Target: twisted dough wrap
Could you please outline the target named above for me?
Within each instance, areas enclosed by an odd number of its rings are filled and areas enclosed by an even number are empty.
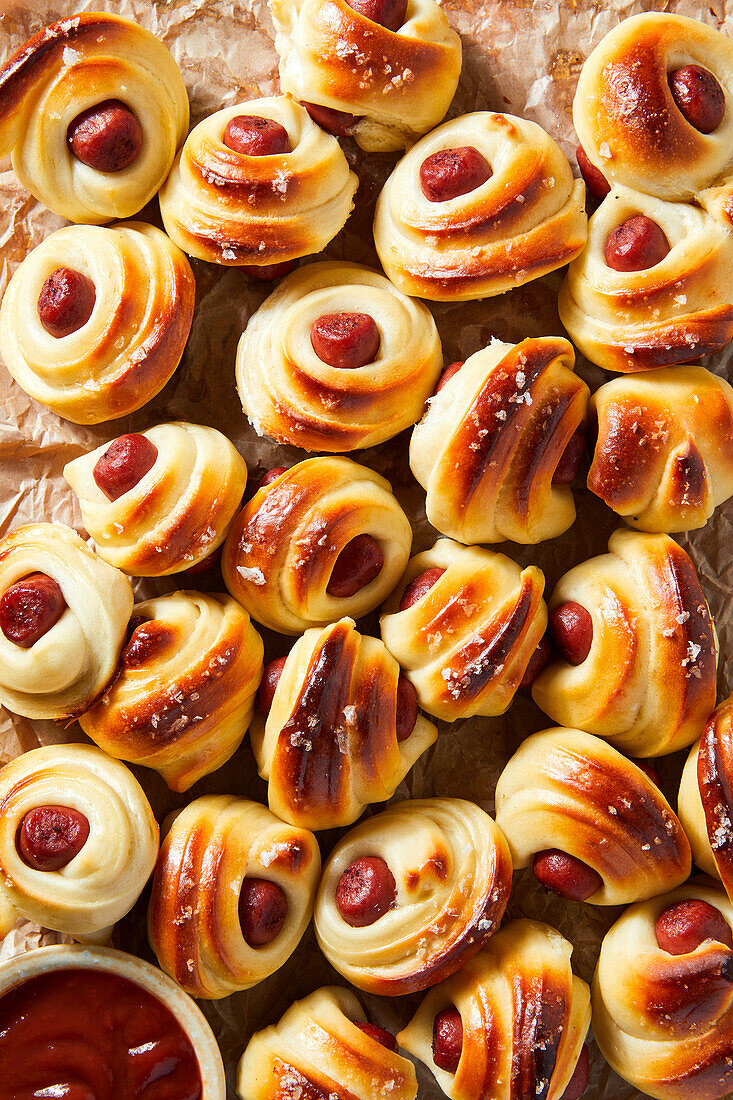
[[[582,731],[557,727],[529,736],[506,765],[496,785],[496,821],[508,840],[515,868],[529,867],[535,854],[552,848],[577,858],[596,871],[604,883],[587,901],[593,905],[618,905],[643,900],[682,883],[691,871],[690,845],[676,816],[656,784],[634,763],[604,741]]]
[[[252,265],[260,267],[320,252],[344,225],[352,209],[358,181],[336,139],[314,123],[303,108],[286,96],[253,100],[220,110],[202,121],[190,133],[159,195],[161,213],[167,233],[190,256],[227,266]],[[224,144],[223,137],[228,121],[241,114],[269,118],[281,124],[289,135],[291,152],[254,157],[234,151]]]
[[[572,944],[551,926],[534,920],[519,919],[506,924],[457,974],[430,990],[410,1022],[397,1036],[399,1044],[431,1070],[443,1092],[453,1100],[514,1100],[519,1097],[538,1097],[544,1100],[560,1100],[577,1064],[590,1022],[590,993],[587,984],[573,974],[571,966]],[[432,1042],[435,1015],[452,1006],[459,1010],[463,1027],[463,1048],[456,1074],[440,1069],[433,1060]]]
[[[35,719],[69,719],[87,710],[104,690],[115,673],[133,603],[132,589],[127,578],[96,556],[75,532],[62,524],[40,523],[15,528],[0,541],[0,595],[17,582],[35,572],[46,574],[59,585],[67,605],[58,621],[28,649],[11,642],[0,629],[0,702],[14,713]]]
[[[609,539],[609,553],[591,559],[573,568],[558,582],[549,604],[550,610],[567,600],[577,602],[587,610],[594,624],[591,649],[584,663],[574,666],[561,659],[549,663],[533,683],[532,694],[537,705],[557,723],[599,735],[626,753],[640,758],[671,753],[695,741],[715,704],[718,645],[714,624],[693,564],[685,552],[666,535],[617,530]]]
[[[686,204],[670,203],[616,186],[590,219],[588,243],[581,255],[571,263],[559,294],[558,313],[573,341],[588,359],[605,369],[624,373],[650,370],[687,362],[723,349],[733,336],[733,235],[706,212]],[[614,270],[606,264],[604,251],[608,234],[631,217],[641,214],[660,225],[670,244],[670,252],[654,267],[628,272]]]
[[[678,813],[690,841],[695,864],[712,877],[721,880],[729,897],[733,898],[733,696],[714,711],[699,740],[691,750],[683,771],[679,790]]]
[[[218,768],[238,749],[251,720],[263,665],[263,643],[245,611],[229,596],[177,591],[136,605],[130,625],[135,628],[122,654],[121,671],[100,701],[79,720],[83,730],[98,746],[114,757],[158,770],[172,790],[183,791]]]
[[[572,491],[568,485],[552,485],[553,475],[569,441],[584,419],[590,390],[574,372],[574,350],[567,340],[543,336],[511,345],[496,340],[470,357],[431,400],[426,414],[413,431],[410,447],[410,467],[427,494],[426,507],[428,520],[441,532],[467,544],[512,540],[519,543],[535,543],[559,536],[573,524],[576,515]]]
[[[478,547],[465,547],[446,539],[439,539],[431,549],[412,557],[380,620],[382,639],[416,689],[421,706],[429,713],[448,722],[477,715],[492,716],[504,713],[511,704],[531,658],[547,627],[547,609],[543,599],[544,577],[540,569],[532,565],[523,570],[506,556]],[[409,583],[426,570],[434,568],[446,570],[429,591],[410,607],[400,612],[399,603]]]
[[[449,26],[444,13],[434,0],[410,0],[405,22],[396,33],[352,9],[345,0],[269,0],[276,31],[275,47],[280,56],[279,74],[282,91],[291,93],[296,98],[358,116],[350,132],[363,150],[383,152],[405,149],[442,120],[453,98],[461,72],[462,56],[461,39]]]
[[[614,379],[595,392],[588,407],[599,423],[594,458],[588,476],[588,487],[632,527],[651,532],[676,532],[703,527],[717,506],[733,495],[733,389],[726,380],[698,366],[668,368],[652,375],[632,375]]]
[[[414,763],[437,738],[437,728],[418,712],[414,729],[403,743],[397,741],[397,690],[400,668],[380,640],[357,633],[353,620],[345,618],[332,625],[307,631],[291,650],[277,686],[266,722],[259,710],[254,717],[250,737],[261,777],[268,781],[269,808],[283,820],[315,831],[349,825],[372,803],[389,800]]]
[[[299,462],[255,494],[235,519],[225,545],[221,568],[227,588],[259,623],[285,634],[298,634],[312,626],[324,626],[346,615],[358,619],[380,604],[396,584],[409,558],[412,533],[410,523],[391,491],[389,483],[372,470],[344,458],[319,457]],[[373,536],[384,556],[384,564],[377,577],[351,597],[334,597],[327,592],[332,570],[341,551],[356,537],[365,533]]]
[[[0,875],[6,895],[22,914],[41,926],[74,935],[98,932],[121,919],[135,903],[153,870],[158,850],[159,832],[155,817],[140,785],[126,767],[91,745],[61,744],[37,748],[7,763],[0,773]],[[25,863],[17,849],[17,836],[26,813],[41,806],[66,806],[86,816],[90,835],[77,855],[61,870],[40,871]]]
[[[0,307],[0,353],[11,375],[27,394],[65,418],[79,424],[94,424],[122,417],[142,407],[160,391],[173,374],[181,358],[191,326],[195,293],[194,277],[186,257],[159,229],[141,222],[128,222],[109,228],[94,226],[69,226],[51,234],[21,262],[10,281]],[[68,267],[86,276],[94,284],[96,299],[90,319],[76,331],[59,339],[45,330],[38,316],[38,300],[45,281],[60,267]]]
[[[140,433],[153,443],[158,452],[154,464],[136,485],[115,500],[110,500],[94,481],[93,470],[108,447],[108,442],[64,466],[63,475],[79,499],[84,525],[94,540],[100,557],[132,576],[164,576],[189,569],[209,556],[223,542],[243,495],[247,477],[245,461],[230,441],[215,428],[179,421],[158,425]]]
[[[161,968],[194,998],[217,999],[254,986],[281,967],[296,948],[310,920],[321,867],[320,852],[313,834],[280,822],[264,805],[225,794],[200,797],[175,815],[160,850],[148,914],[148,936]],[[281,931],[269,944],[252,948],[243,937],[237,908],[243,881],[249,875],[276,883],[287,896],[287,915]]]
[[[647,12],[625,19],[606,35],[587,58],[581,72],[573,105],[575,130],[589,159],[611,181],[666,200],[688,199],[727,176],[733,166],[733,44],[726,35],[694,19],[661,12]],[[721,123],[711,134],[703,134],[688,122],[676,104],[668,85],[669,72],[690,64],[700,65],[715,76],[725,94],[725,113]]]
[[[416,422],[422,414],[425,400],[433,390],[443,364],[441,344],[435,323],[427,307],[403,295],[382,275],[361,265],[331,261],[306,266],[287,276],[250,319],[238,345],[236,373],[238,390],[244,410],[258,434],[311,451],[341,452],[373,446],[388,439]],[[333,367],[319,358],[311,342],[311,326],[320,316],[343,311],[367,313],[376,323],[381,341],[376,360],[358,369]]]
[[[499,926],[508,901],[513,868],[507,842],[494,821],[475,804],[453,797],[403,801],[356,826],[337,843],[325,866],[317,897],[314,921],[318,943],[326,958],[352,985],[371,993],[396,996],[424,989],[450,976],[478,951]],[[356,859],[366,855],[383,857],[395,878],[397,892],[395,905],[374,923],[364,927],[352,927],[343,920],[336,905],[336,888],[342,872]]]
[[[555,141],[537,124],[512,116],[479,112],[452,119],[421,139],[400,161],[388,179],[378,199],[374,227],[375,245],[386,274],[402,292],[431,300],[457,301],[495,296],[565,265],[582,251],[587,236],[583,181],[573,179],[571,167]],[[441,202],[429,202],[420,188],[420,167],[425,159],[438,151],[472,145],[486,158],[494,172],[486,182],[464,195]]]
[[[416,1100],[417,1084],[414,1067],[407,1059],[388,1049],[356,1025],[367,1017],[352,990],[339,987],[324,987],[290,1006],[278,1023],[253,1034],[238,1064],[237,1073],[237,1091],[242,1100],[293,1100],[296,1096],[316,1100],[355,1100],[362,1097],[388,1096],[393,1100]]]
[[[131,21],[112,14],[87,12],[51,24],[19,48],[0,72],[0,155],[11,154],[13,167],[20,182],[48,208],[74,222],[99,223],[134,215],[154,196],[169,173],[177,149],[187,133],[189,118],[188,95],[178,66],[164,45],[151,33]],[[78,160],[67,146],[67,129],[77,116],[89,108],[121,96],[142,127],[142,148],[130,167],[114,172],[101,172]]]
[[[733,1087],[733,1065],[730,1054],[733,1041],[733,952],[721,944],[708,939],[692,952],[674,956],[659,948],[655,934],[655,920],[667,906],[690,899],[699,899],[718,909],[729,925],[733,926],[733,907],[722,890],[693,882],[660,897],[630,907],[605,935],[592,985],[593,1034],[605,1059],[619,1075],[646,1095],[663,1100],[716,1100],[728,1095]]]

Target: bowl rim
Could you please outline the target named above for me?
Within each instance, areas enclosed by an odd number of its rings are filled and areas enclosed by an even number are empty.
[[[30,950],[22,955],[0,962],[0,997],[29,979],[55,970],[74,969],[98,970],[114,974],[139,986],[161,1001],[173,1014],[190,1041],[198,1060],[202,1084],[202,1100],[226,1100],[226,1082],[222,1056],[209,1022],[192,998],[164,973],[143,959],[111,947],[75,943],[50,945]]]

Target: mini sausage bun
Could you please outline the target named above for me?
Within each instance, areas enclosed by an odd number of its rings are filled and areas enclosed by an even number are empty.
[[[161,968],[194,998],[217,999],[254,986],[279,969],[296,948],[310,920],[321,867],[319,847],[312,833],[280,822],[264,805],[224,794],[200,797],[173,816],[156,866],[148,915],[148,936]]]
[[[694,881],[662,896],[630,907],[604,936],[592,986],[593,1034],[604,1058],[618,1074],[645,1095],[662,1100],[718,1100],[729,1095],[733,1087],[733,1064],[730,1053],[733,1039],[733,908],[723,890]],[[676,925],[681,944],[669,942]]]
[[[574,126],[587,158],[609,181],[667,200],[688,200],[729,175],[733,166],[733,44],[727,36],[697,20],[663,12],[646,12],[621,21],[601,40],[583,65],[573,105]],[[695,115],[689,97],[696,89],[678,87],[691,67],[704,70],[696,75],[703,86],[708,85],[717,109],[707,122]]]
[[[369,804],[388,800],[418,758],[437,739],[437,728],[420,714],[413,687],[401,678],[399,667],[380,640],[357,633],[353,620],[347,618],[325,628],[308,630],[290,652],[282,670],[267,716],[259,706],[250,735],[260,775],[268,781],[269,808],[285,821],[313,830],[328,829],[352,824]]]
[[[14,170],[22,185],[50,209],[74,222],[99,223],[134,215],[155,195],[169,172],[174,156],[188,129],[189,109],[187,92],[179,68],[168,50],[155,36],[132,21],[112,14],[88,11],[49,25],[20,47],[0,71],[0,154],[11,153]]]
[[[242,1100],[287,1100],[293,1096],[346,1098],[388,1096],[393,1100],[416,1100],[417,1084],[414,1066],[396,1051],[396,1044],[391,1034],[366,1022],[364,1010],[353,992],[341,987],[324,987],[292,1005],[277,1023],[255,1033],[249,1041],[237,1067],[237,1091]],[[386,1046],[389,1039],[395,1046]]]
[[[23,915],[43,927],[77,936],[91,935],[106,929],[124,916],[137,900],[155,865],[159,839],[158,826],[145,794],[129,769],[94,746],[67,744],[36,748],[9,762],[0,773],[0,874],[5,895]]]
[[[0,702],[14,713],[35,719],[69,719],[83,712],[102,694],[115,672],[134,601],[129,580],[94,554],[75,532],[62,524],[40,523],[15,528],[0,541]]]
[[[698,366],[669,368],[649,375],[627,375],[608,382],[593,394],[589,408],[597,421],[597,439],[587,486],[632,527],[651,532],[676,532],[703,527],[717,506],[733,495],[733,389],[726,380]]]
[[[181,572],[201,562],[222,544],[245,491],[247,466],[235,447],[222,433],[210,427],[180,421],[161,424],[140,433],[124,435],[67,464],[62,473],[79,499],[84,524],[102,558],[133,576],[163,576]]]
[[[558,724],[598,734],[626,753],[639,758],[667,754],[690,745],[701,732],[715,704],[718,645],[714,624],[692,561],[679,545],[664,534],[646,534],[620,529],[609,539],[609,553],[589,560],[570,570],[558,583],[549,602],[549,625],[557,655],[535,678],[531,692],[537,705]]]
[[[372,4],[367,15],[366,5],[351,5],[345,0],[273,0],[271,7],[277,33],[275,45],[280,57],[280,81],[282,90],[315,108],[313,117],[336,133],[350,133],[363,150],[383,152],[404,149],[442,120],[456,91],[461,69],[461,41],[434,0],[416,0],[401,7],[404,15],[386,25],[377,20],[378,4]],[[384,4],[392,13],[400,4]]]
[[[263,643],[245,611],[232,597],[190,592],[175,592],[135,605],[130,623],[130,637],[122,653],[120,673],[100,701],[79,720],[83,731],[111,756],[158,770],[172,790],[183,791],[224,764],[240,745],[253,715],[255,699],[263,668]]]
[[[443,980],[474,956],[499,926],[508,900],[513,873],[507,841],[493,820],[475,804],[460,799],[405,800],[356,826],[337,843],[326,864],[316,902],[315,927],[319,945],[329,962],[353,985],[370,993],[395,996],[422,990]]]
[[[414,145],[391,173],[378,199],[374,227],[375,245],[386,274],[403,293],[432,300],[459,301],[495,296],[565,265],[582,251],[587,235],[583,181],[574,180],[570,166],[556,142],[537,124],[512,116],[478,112],[446,122]]]
[[[678,812],[691,844],[695,864],[712,877],[721,880],[729,897],[733,897],[733,698],[729,698],[714,711],[704,730],[701,738],[693,747],[684,768],[679,791]]]
[[[389,482],[370,469],[343,458],[317,457],[300,462],[261,488],[236,517],[225,546],[221,569],[228,589],[256,621],[282,633],[297,634],[312,626],[324,626],[346,615],[356,620],[379,605],[394,588],[408,561],[412,536],[410,523],[392,493]]]
[[[723,224],[696,206],[669,202],[616,186],[590,219],[587,247],[570,265],[559,295],[559,315],[573,341],[588,359],[605,369],[625,373],[652,370],[694,360],[725,348],[733,335],[733,235]]]
[[[431,399],[425,415],[413,432],[410,448],[410,468],[427,493],[426,508],[428,520],[441,532],[466,544],[500,542],[507,539],[520,543],[537,543],[564,533],[575,520],[575,504],[568,484],[573,472],[557,481],[558,468],[576,432],[583,430],[589,389],[574,372],[574,348],[562,338],[541,337],[511,345],[497,341],[471,356]],[[585,448],[581,445],[577,455],[576,473]]]
[[[320,252],[343,227],[351,211],[358,181],[337,141],[313,122],[304,108],[285,95],[237,104],[210,115],[191,131],[160,194],[160,207],[165,228],[172,240],[190,256],[227,266],[249,265],[259,269]],[[263,154],[256,146],[244,146],[230,135],[229,124],[241,118],[272,121],[285,132],[284,151]]]
[[[657,785],[637,765],[602,740],[582,731],[557,727],[527,737],[501,773],[496,788],[497,823],[507,837],[515,869],[534,865],[535,876],[560,896],[599,905],[619,905],[646,899],[682,883],[691,872],[690,846],[680,824]],[[551,851],[553,856],[538,863],[537,856]],[[592,884],[594,892],[582,898]]]
[[[177,247],[158,228],[139,222],[128,222],[111,228],[92,226],[68,226],[51,234],[23,260],[11,278],[0,307],[0,353],[13,378],[26,393],[64,418],[83,425],[121,418],[145,405],[169,380],[181,359],[192,321],[196,285],[189,263]]]
[[[382,639],[416,689],[421,706],[430,714],[450,722],[476,715],[493,716],[504,713],[510,705],[547,627],[547,609],[543,599],[544,577],[539,567],[522,568],[505,556],[479,547],[464,547],[448,539],[439,539],[431,549],[414,556],[385,607],[381,620]]]
[[[422,414],[425,400],[432,392],[443,364],[440,340],[434,320],[425,306],[401,293],[381,274],[356,264],[331,261],[309,265],[290,274],[251,317],[239,344],[237,355],[237,386],[244,410],[258,434],[311,451],[342,452],[377,445],[415,423]]]
[[[413,1018],[397,1037],[399,1045],[421,1061],[434,1075],[444,1094],[452,1100],[478,1100],[487,1096],[495,1100],[512,1100],[520,1096],[560,1100],[576,1069],[590,1021],[590,993],[587,984],[573,974],[571,966],[572,945],[552,927],[538,921],[522,919],[507,923],[461,970],[429,991]],[[454,1069],[445,1069],[448,1052],[440,1034],[443,1013],[458,1012],[460,1027],[455,1052],[460,1057]]]

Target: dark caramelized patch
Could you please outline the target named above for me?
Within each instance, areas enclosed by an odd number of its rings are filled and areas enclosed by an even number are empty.
[[[567,989],[553,980],[553,974],[538,971],[528,975],[514,975],[512,990],[514,1004],[511,1082],[511,1096],[519,1098],[528,1097],[546,1100],[568,1018]],[[532,967],[532,960],[526,960],[527,967]]]
[[[690,439],[684,448],[675,457],[672,469],[670,504],[686,508],[699,509],[704,505],[707,485],[706,467],[703,458],[694,442]]]
[[[730,700],[719,706],[706,726],[702,736],[697,763],[697,776],[699,790],[704,812],[708,837],[718,870],[729,897],[733,892],[733,704]]]
[[[152,620],[144,622],[135,628],[129,641],[122,654],[122,662],[125,667],[130,669],[137,668],[154,661],[169,651],[176,638],[176,632],[167,624],[158,620]]]

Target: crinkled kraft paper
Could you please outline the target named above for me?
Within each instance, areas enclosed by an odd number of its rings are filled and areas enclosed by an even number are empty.
[[[78,507],[60,473],[66,461],[126,431],[141,431],[164,419],[185,419],[215,426],[233,440],[246,459],[251,476],[303,456],[258,438],[242,416],[234,384],[235,348],[246,321],[269,291],[238,271],[194,261],[198,303],[187,349],[175,376],[156,400],[130,418],[89,428],[65,422],[28,399],[0,365],[0,390],[5,414],[0,425],[0,533],[25,521],[54,520],[82,529]],[[445,0],[446,14],[463,39],[464,70],[450,116],[483,108],[518,114],[545,126],[572,159],[575,143],[570,110],[578,73],[587,54],[622,17],[653,8],[692,15],[733,35],[733,17],[722,3],[596,3],[591,0]],[[3,59],[45,24],[81,9],[106,9],[130,16],[162,38],[180,64],[190,95],[193,124],[217,109],[279,90],[272,21],[265,0],[106,0],[76,4],[0,0],[0,55]],[[443,725],[438,742],[418,763],[395,797],[461,795],[492,811],[494,784],[505,762],[525,736],[552,723],[526,698],[520,698],[504,718]],[[555,308],[560,279],[556,274],[487,302],[434,305],[447,362],[467,357],[495,336],[507,341],[562,332]],[[252,1032],[277,1020],[293,999],[339,978],[320,955],[311,929],[291,959],[278,973],[249,992],[202,1005],[222,1046],[232,1099],[236,1062]],[[699,568],[718,628],[721,647],[720,698],[728,694],[733,640],[731,533],[733,504],[731,500],[704,530],[680,539]],[[590,980],[602,935],[619,912],[548,898],[525,870],[516,876],[508,915],[545,918],[575,943],[574,966],[583,979]],[[579,520],[564,537],[539,547],[500,547],[523,565],[534,561],[546,572],[548,593],[568,567],[605,550],[608,535],[620,522],[585,490],[577,494]],[[7,161],[0,163],[0,294],[21,258],[63,221],[39,206],[16,181]],[[377,265],[370,227],[376,198],[397,157],[364,154],[348,142],[347,154],[360,178],[356,210],[327,255]],[[185,796],[173,796],[154,772],[136,769],[160,820],[168,810],[204,792],[229,792],[267,800],[247,741],[233,760]],[[422,492],[407,468],[408,432],[389,444],[356,457],[387,476],[415,525],[415,551],[428,547],[437,535],[425,521]],[[1,713],[0,759],[8,759],[44,741],[84,739],[79,729],[30,722]],[[623,1100],[640,1095],[610,1072],[593,1044],[590,1100]],[[393,1030],[406,1022],[420,997],[391,1000],[363,998],[372,1019]],[[116,944],[151,959],[145,937],[145,896],[115,932]],[[674,801],[684,753],[663,761],[666,794]],[[421,1099],[438,1100],[442,1095],[428,1071],[418,1066]],[[38,943],[37,929],[14,930],[13,950]],[[139,592],[146,596],[175,588],[174,579],[140,583]],[[290,640],[265,633],[269,658],[288,651]],[[579,371],[595,389],[604,374],[580,360]],[[204,578],[201,587],[222,588],[221,578]],[[728,355],[707,365],[724,373]],[[157,201],[142,216],[158,222]],[[328,833],[321,837],[325,853],[335,838]],[[377,629],[374,615],[366,629]]]

